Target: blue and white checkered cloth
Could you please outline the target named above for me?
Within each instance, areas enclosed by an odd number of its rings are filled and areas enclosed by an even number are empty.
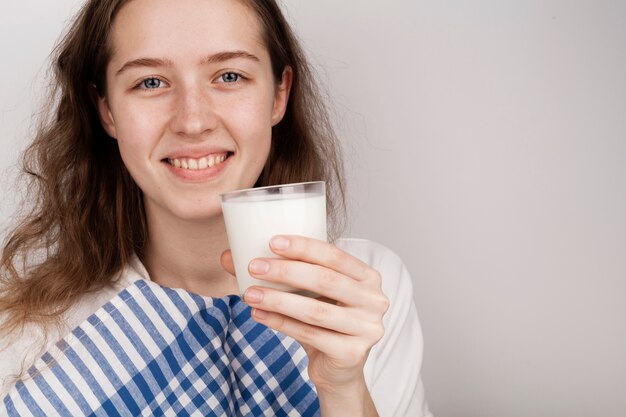
[[[183,291],[164,288],[152,282],[139,280],[128,287],[101,308],[39,359],[5,397],[0,405],[0,415],[19,416],[301,416],[319,416],[319,403],[314,387],[306,373],[307,357],[302,347],[295,341],[252,320],[249,308],[236,295],[220,298],[206,298]]]

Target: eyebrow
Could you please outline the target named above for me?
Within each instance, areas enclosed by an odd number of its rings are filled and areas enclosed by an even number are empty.
[[[260,60],[257,56],[245,51],[226,51],[224,52],[220,52],[209,56],[201,60],[201,64],[213,64],[239,58],[259,62]],[[116,73],[116,76],[132,68],[143,67],[169,67],[173,66],[173,62],[171,60],[158,58],[149,58],[143,57],[126,62]]]
[[[260,62],[260,59],[256,56],[248,52],[244,51],[228,51],[224,52],[220,52],[212,55],[206,58],[202,62],[202,64],[210,64],[217,63],[239,58],[251,60],[256,62]]]

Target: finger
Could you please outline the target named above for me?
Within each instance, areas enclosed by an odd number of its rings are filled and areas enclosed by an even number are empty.
[[[254,320],[295,339],[309,350],[313,348],[325,354],[337,365],[343,367],[349,367],[360,366],[366,360],[370,350],[377,340],[370,340],[354,336],[349,336],[326,329],[307,324],[287,316],[281,314],[254,308],[252,311],[252,316]]]
[[[280,259],[257,258],[250,263],[249,272],[255,278],[315,293],[346,305],[357,306],[374,306],[378,304],[377,299],[382,297],[380,290],[363,284],[351,278],[325,267],[304,262]]]
[[[226,271],[232,275],[235,275],[234,262],[233,263],[232,252],[229,250],[227,250],[222,253],[220,258],[220,262],[222,266]]]
[[[369,311],[338,306],[314,299],[265,287],[254,286],[249,288],[244,295],[244,301],[252,307],[269,312],[278,313],[310,325],[349,335],[368,337],[377,334],[382,327],[381,315]]]
[[[320,265],[327,267],[354,279],[361,281],[370,280],[378,284],[380,283],[380,274],[365,263],[330,243],[323,241],[300,236],[290,235],[275,236],[270,242],[270,247],[273,252],[283,257]]]

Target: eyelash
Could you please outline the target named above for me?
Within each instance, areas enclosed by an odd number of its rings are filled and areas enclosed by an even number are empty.
[[[228,71],[222,74],[217,78],[221,79],[224,84],[236,84],[244,80],[248,79],[241,74],[237,72],[233,71]],[[223,79],[223,78],[228,75],[233,75],[237,77],[237,80],[235,81],[228,82]]]
[[[221,79],[223,84],[235,84],[248,79],[241,74],[233,71],[228,71],[218,76],[218,79]],[[157,81],[160,83],[166,83],[165,81],[157,77],[148,77],[139,81],[134,87],[134,89],[147,90],[158,90],[161,86],[153,88],[149,88],[145,86],[145,83],[152,80]],[[233,75],[237,77],[236,81],[232,81],[228,82],[223,79],[226,75]]]
[[[154,80],[158,81],[160,83],[165,83],[165,81],[157,77],[147,77],[139,81],[139,83],[135,85],[134,89],[147,90],[155,90],[159,89],[161,86],[160,84],[159,87],[155,88],[149,88],[144,86],[147,81]]]

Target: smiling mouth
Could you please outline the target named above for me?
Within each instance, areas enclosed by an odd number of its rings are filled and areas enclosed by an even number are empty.
[[[178,168],[188,170],[201,170],[213,167],[222,163],[227,159],[234,153],[230,152],[225,152],[218,154],[212,154],[198,159],[192,158],[172,158],[164,159],[164,162],[168,163],[172,166]]]

